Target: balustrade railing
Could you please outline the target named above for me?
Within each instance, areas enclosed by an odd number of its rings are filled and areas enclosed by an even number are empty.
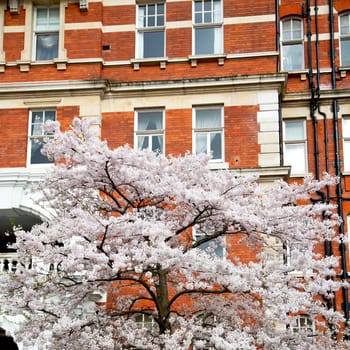
[[[6,271],[15,271],[16,267],[18,263],[18,258],[16,253],[11,252],[9,253],[0,253],[0,273]]]

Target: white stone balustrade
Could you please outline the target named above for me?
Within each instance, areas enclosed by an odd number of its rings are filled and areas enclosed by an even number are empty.
[[[16,268],[17,262],[17,254],[12,252],[8,253],[0,253],[0,273],[6,271],[14,271]]]

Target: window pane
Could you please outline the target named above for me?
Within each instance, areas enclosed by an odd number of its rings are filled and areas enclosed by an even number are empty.
[[[214,29],[216,28],[196,28],[195,31],[195,53],[196,55],[205,54],[213,54],[215,53],[214,46],[215,45],[214,40],[215,38],[214,33]]]
[[[342,35],[346,35],[350,34],[350,15],[348,14],[340,17],[340,34]]]
[[[148,18],[148,22],[147,27],[155,27],[156,23],[155,25],[155,16],[149,16]]]
[[[161,111],[151,111],[149,112],[138,112],[138,130],[158,130],[163,129],[163,112]]]
[[[202,1],[195,1],[194,6],[195,13],[196,12],[202,12],[203,6],[203,5]]]
[[[286,20],[282,22],[282,40],[290,40],[292,39],[291,28],[292,23],[291,20]]]
[[[152,136],[152,151],[154,151],[158,152],[163,153],[163,135],[155,135],[157,136]]]
[[[304,126],[304,121],[300,120],[298,121],[291,121],[285,122],[285,139],[286,141],[299,140],[303,140],[305,139]]]
[[[196,133],[195,137],[196,141],[196,145],[195,143],[196,149],[196,154],[200,154],[204,153],[207,154],[207,138],[208,134],[206,133]]]
[[[343,151],[344,155],[343,154],[344,162],[344,171],[350,171],[350,141],[344,141]]]
[[[295,19],[289,19],[282,22],[282,39],[283,41],[294,40],[301,40],[302,38],[302,21],[294,18]]]
[[[221,258],[225,256],[225,248],[223,243],[222,243],[224,238],[220,237],[207,242],[205,242],[198,246],[198,249],[203,250],[208,252],[208,253]],[[195,239],[197,242],[205,237],[205,233],[200,230],[201,229],[197,228],[195,230]]]
[[[46,8],[37,8],[36,11],[36,30],[45,30],[47,29],[48,19],[48,9]]]
[[[148,7],[148,13],[149,17],[150,15],[154,15],[155,13],[155,5],[147,5]]]
[[[306,172],[306,162],[305,145],[304,143],[302,144],[286,144],[285,146],[285,150],[284,161],[285,165],[289,165],[292,167],[291,172],[297,174],[305,174]]]
[[[212,5],[211,0],[205,0],[203,1],[204,5],[204,10],[205,12],[212,11]]]
[[[302,69],[303,67],[303,48],[302,44],[297,44],[293,45],[284,45],[283,48],[283,69],[286,70],[291,70]]]
[[[138,136],[137,139],[138,141],[137,148],[142,150],[143,149],[148,149],[149,147],[149,136]]]
[[[196,109],[196,123],[195,127],[198,128],[213,128],[222,127],[221,118],[221,110],[220,108],[214,109],[209,108],[207,109]]]
[[[341,65],[344,66],[350,66],[350,38],[348,39],[342,39],[341,42]]]
[[[36,59],[39,60],[50,60],[58,57],[58,34],[39,34],[41,35],[37,35],[36,40],[37,40],[36,45],[37,43],[36,52]]]
[[[210,141],[211,153],[212,159],[221,159],[222,157],[222,134],[220,133],[211,133],[210,137]]]
[[[40,153],[43,145],[41,141],[37,140],[32,140],[31,143],[31,164],[42,164],[51,163],[51,162],[47,157]]]
[[[52,30],[58,30],[59,28],[59,8],[57,7],[55,8],[50,8],[49,11],[49,24],[48,22],[49,28],[47,29]]]
[[[345,138],[350,138],[350,118],[343,118],[342,127],[342,131],[344,139]]]
[[[36,31],[49,31],[53,30],[55,31],[59,30],[59,8],[55,7],[56,8],[37,8],[36,11]]]
[[[144,32],[143,35],[143,44],[144,48],[143,53],[143,58],[160,57],[164,57],[164,31],[154,31],[150,32]]]
[[[55,121],[55,117],[56,113],[55,111],[45,111],[45,121]]]

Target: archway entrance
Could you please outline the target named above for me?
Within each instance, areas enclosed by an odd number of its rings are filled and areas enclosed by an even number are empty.
[[[12,337],[7,335],[5,329],[4,329],[0,327],[0,349],[9,350],[17,350],[19,349],[17,345],[14,341]]]
[[[25,230],[30,230],[33,225],[41,223],[42,221],[38,216],[31,213],[18,208],[12,208],[10,209],[0,209],[0,253],[9,253],[15,250],[8,248],[8,244],[15,242],[15,237],[13,231],[13,226],[21,226]]]

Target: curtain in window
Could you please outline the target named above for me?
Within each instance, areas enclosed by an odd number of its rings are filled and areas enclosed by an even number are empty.
[[[221,2],[220,0],[216,0],[214,1],[213,2],[213,22],[216,23],[220,23],[222,21],[221,6]]]
[[[222,127],[221,122],[221,109],[197,109],[196,112],[196,123],[195,127],[198,128],[217,128]]]
[[[304,122],[305,121],[302,120],[298,121],[289,121],[285,123],[285,139],[286,141],[297,140],[304,140],[305,138],[304,126]]]
[[[292,173],[297,174],[305,174],[306,172],[306,154],[305,143],[301,143],[303,144],[286,144],[285,147],[285,163],[286,165],[290,165],[292,168]]]
[[[138,9],[138,22],[137,24],[138,28],[142,28],[146,27],[146,10],[146,6],[139,6]]]
[[[163,129],[163,113],[161,112],[139,112],[138,117],[138,130],[159,130]]]
[[[222,47],[223,47],[222,42],[222,27],[218,27],[214,29],[214,52],[215,54],[219,54],[223,52]]]

